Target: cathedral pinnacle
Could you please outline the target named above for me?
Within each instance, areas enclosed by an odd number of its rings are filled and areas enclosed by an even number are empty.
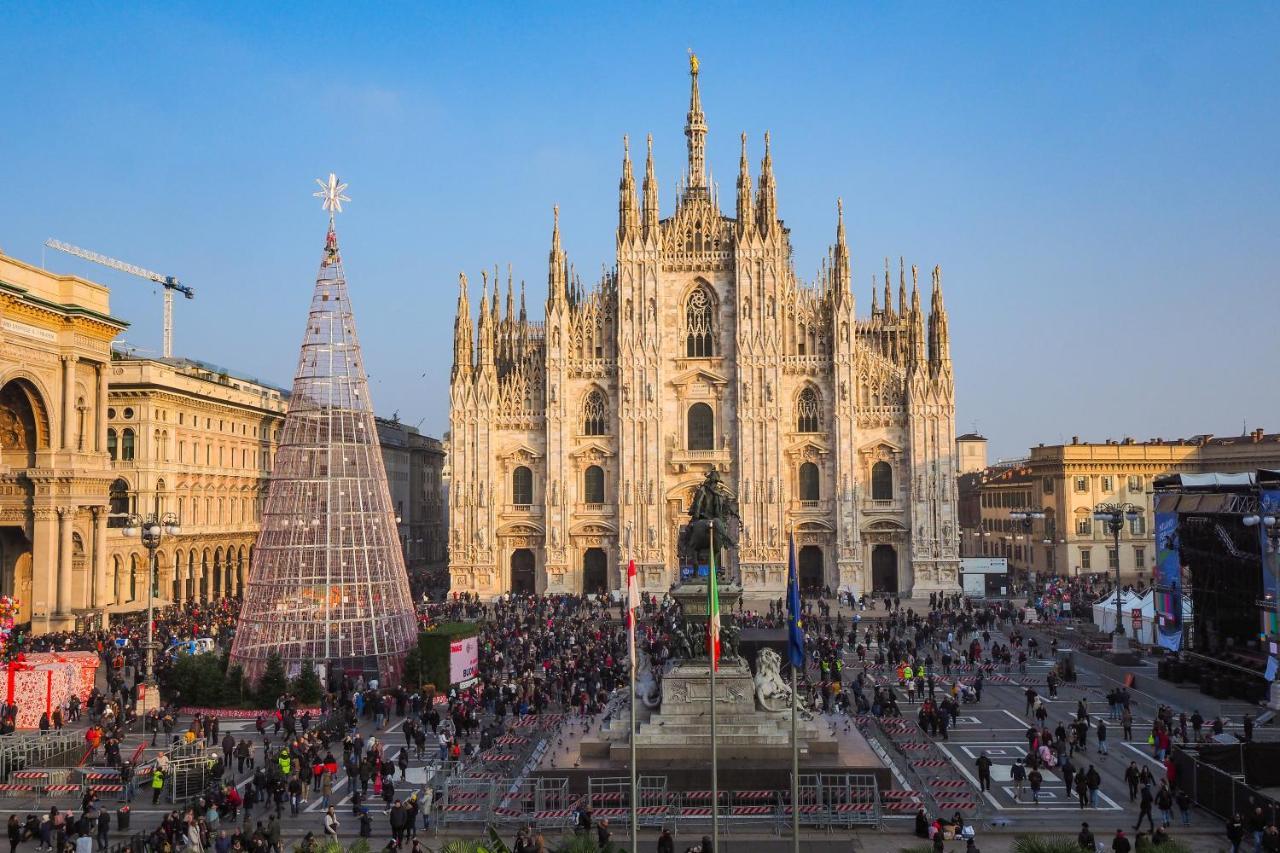
[[[776,223],[777,213],[776,185],[773,173],[771,153],[771,140],[770,133],[766,130],[765,137],[765,150],[762,162],[760,182],[758,192],[757,211],[756,215],[760,229],[765,232],[771,231]]]
[[[656,239],[658,235],[659,213],[659,204],[657,183],[655,178],[652,134],[648,134],[647,139],[647,149],[646,166],[643,187],[643,218],[644,236],[646,240],[652,237]]]
[[[898,302],[900,315],[907,316],[908,307],[906,294],[905,273],[904,259],[900,255],[899,296]]]
[[[685,131],[688,141],[688,150],[687,193],[706,193],[707,188],[705,164],[705,140],[708,129],[701,105],[698,79],[700,66],[697,56],[689,49],[691,85],[690,104]]]
[[[488,288],[488,278],[487,271],[482,270],[482,298],[480,303],[478,332],[479,344],[479,356],[477,367],[492,366],[494,362],[493,357],[494,331],[489,313]],[[495,304],[497,300],[497,282],[495,280],[494,296]]]
[[[472,348],[472,336],[473,330],[467,290],[467,279],[464,273],[459,272],[459,290],[455,326],[453,378],[457,378],[461,372],[468,377],[473,367]]]
[[[838,197],[837,202],[838,221],[837,226],[837,239],[832,258],[833,274],[832,284],[834,288],[837,301],[842,301],[849,295],[850,285],[850,265],[843,214],[843,206],[842,199]]]
[[[931,373],[935,375],[950,370],[949,337],[947,314],[943,303],[941,275],[940,267],[935,266],[933,272],[933,287],[929,325],[929,360]]]
[[[629,138],[624,135],[624,156],[622,174],[619,186],[619,216],[618,239],[619,243],[639,235],[639,213],[635,181],[629,149]]]
[[[886,316],[892,318],[894,315],[890,284],[890,265],[889,258],[885,257],[885,267],[883,287],[884,293],[884,309]]]
[[[548,305],[564,304],[566,297],[566,269],[565,254],[561,246],[558,204],[553,209],[553,225],[552,246],[549,256],[548,285]]]
[[[747,136],[744,131],[741,135],[741,149],[739,174],[737,184],[737,210],[738,230],[740,235],[749,234],[754,226],[753,193],[747,151]]]

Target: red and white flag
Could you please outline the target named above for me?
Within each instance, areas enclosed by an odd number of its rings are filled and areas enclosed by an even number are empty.
[[[625,624],[628,630],[629,646],[629,652],[631,660],[632,672],[635,672],[635,655],[636,651],[635,624],[640,603],[636,567],[633,559],[629,561],[627,573],[627,610],[625,618]]]

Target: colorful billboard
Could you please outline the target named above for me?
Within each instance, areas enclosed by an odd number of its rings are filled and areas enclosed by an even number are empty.
[[[478,672],[478,638],[473,636],[463,639],[452,641],[450,645],[450,684],[457,686],[466,686],[476,679]]]
[[[1178,516],[1176,512],[1166,512],[1156,511],[1155,516],[1155,531],[1156,551],[1154,611],[1156,622],[1156,638],[1159,645],[1172,651],[1179,651],[1182,645],[1183,633],[1183,621],[1182,606],[1183,593],[1181,557],[1178,541]]]

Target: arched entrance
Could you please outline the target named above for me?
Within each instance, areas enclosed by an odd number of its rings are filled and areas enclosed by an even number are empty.
[[[49,448],[49,425],[47,412],[40,394],[30,382],[24,379],[14,379],[0,388],[0,463],[13,468],[35,467],[37,450]]]
[[[802,591],[808,593],[821,591],[825,584],[824,562],[822,549],[814,545],[806,545],[801,548],[798,555],[798,581]]]
[[[893,545],[883,544],[873,546],[872,555],[872,579],[873,591],[877,593],[884,593],[897,594],[899,590],[898,575],[898,561],[896,549]]]
[[[605,594],[608,590],[607,561],[607,554],[602,548],[587,548],[583,555],[583,566],[582,573],[584,594]]]
[[[535,560],[533,552],[525,547],[513,551],[511,557],[511,576],[510,589],[513,594],[532,594],[536,593],[535,568]]]
[[[13,596],[20,601],[19,622],[29,621],[31,609],[32,579],[32,547],[21,527],[2,527],[0,531],[0,594]]]

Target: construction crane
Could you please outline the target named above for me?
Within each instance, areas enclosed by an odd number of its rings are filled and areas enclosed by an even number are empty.
[[[194,289],[180,283],[175,277],[162,275],[138,266],[124,262],[69,244],[53,239],[44,241],[47,247],[114,269],[156,282],[164,287],[163,345],[162,350],[164,359],[172,357],[173,292],[181,292],[188,300],[194,298]]]

